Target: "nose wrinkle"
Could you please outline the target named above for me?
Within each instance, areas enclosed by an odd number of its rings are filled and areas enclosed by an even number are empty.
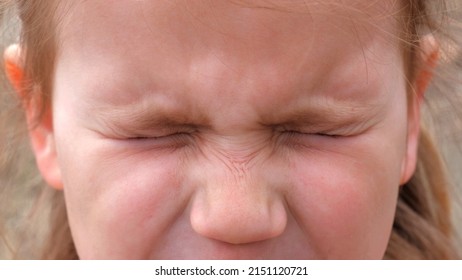
[[[230,168],[235,180],[238,181],[245,180],[245,177],[250,175],[251,164],[252,158],[227,158],[229,159],[225,161],[229,163],[228,165]]]
[[[256,159],[258,154],[258,151],[252,153],[246,154],[241,153],[243,152],[231,152],[219,151],[217,156],[219,160],[223,163],[233,176],[236,181],[237,182],[244,179],[246,176],[250,176],[250,171],[255,164]]]
[[[287,220],[283,195],[277,193],[276,188],[263,177],[264,173],[259,168],[259,162],[263,168],[262,161],[258,161],[259,153],[229,152],[214,150],[215,164],[207,169],[205,165],[198,168],[203,171],[197,173],[202,175],[191,209],[191,223],[194,230],[198,233],[206,237],[233,244],[251,243],[276,237],[284,231]],[[212,159],[209,154],[208,160]]]

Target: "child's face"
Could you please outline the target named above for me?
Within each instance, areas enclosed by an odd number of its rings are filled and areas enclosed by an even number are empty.
[[[384,34],[397,34],[400,27],[391,15],[399,9],[389,1],[347,1],[300,1],[308,3],[287,11],[237,4],[232,1],[80,1],[67,13],[60,31],[60,47],[54,81],[53,132],[73,237],[81,258],[234,258],[339,258],[381,258],[386,248],[392,225],[399,186],[409,178],[414,164],[412,157],[416,131],[408,120],[403,56],[397,38]]]

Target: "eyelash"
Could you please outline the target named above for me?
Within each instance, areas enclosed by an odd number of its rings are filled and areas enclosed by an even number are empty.
[[[187,142],[191,140],[191,133],[183,132],[177,132],[162,136],[154,136],[156,137],[148,136],[140,136],[128,137],[123,140],[137,144],[159,145],[158,146],[170,148],[176,148],[181,147],[187,145]]]
[[[180,132],[175,132],[162,136],[152,136],[146,135],[132,136],[121,139],[135,148],[142,149],[180,149],[189,146],[193,143],[193,134],[190,132],[186,132],[178,131]],[[321,133],[308,133],[297,130],[283,130],[278,132],[280,136],[282,136],[281,140],[290,146],[295,145],[303,145],[301,146],[310,145],[317,145],[329,140],[336,140],[344,136],[336,134],[331,134],[323,132]]]
[[[336,144],[341,141],[342,137],[347,137],[341,135],[335,134],[331,134],[323,132],[321,133],[308,133],[300,131],[294,130],[286,130],[280,132],[280,136],[281,144],[288,147],[296,149],[303,148],[303,149],[307,148],[310,149],[317,148],[326,147],[325,145],[332,146],[330,145]]]
[[[187,132],[176,132],[178,133],[167,134],[169,135],[155,137],[145,136],[140,136],[130,137],[126,138],[126,140],[139,142],[142,141],[160,141],[164,139],[166,140],[170,139],[175,140],[185,140],[184,137],[188,137],[192,135],[191,134]],[[341,135],[325,133],[307,133],[295,130],[285,130],[287,131],[282,131],[283,134],[290,136],[316,136],[332,138],[338,138],[342,137]]]
[[[293,130],[287,130],[282,132],[290,136],[318,136],[332,138],[339,138],[343,136],[337,134],[321,133],[307,133],[299,131]]]

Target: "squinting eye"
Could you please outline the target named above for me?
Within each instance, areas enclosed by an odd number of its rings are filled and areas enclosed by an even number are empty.
[[[314,134],[314,135],[326,137],[333,138],[339,138],[343,136],[335,134],[321,133],[318,133]]]
[[[189,135],[189,133],[177,132],[179,133],[173,133],[165,135],[157,136],[153,136],[143,135],[127,137],[126,140],[135,141],[143,141],[152,140],[152,141],[165,139],[172,138],[183,137]]]
[[[160,136],[138,136],[128,137],[123,140],[136,145],[149,146],[163,148],[176,148],[188,145],[192,141],[192,136],[190,133],[179,132]]]
[[[293,130],[289,130],[287,131],[283,131],[283,133],[285,133],[289,135],[290,136],[317,136],[333,138],[338,138],[343,136],[340,135],[327,133],[323,132],[319,133],[309,133],[298,131]]]
[[[289,147],[298,149],[299,148],[305,148],[312,149],[330,147],[334,146],[343,139],[341,135],[336,134],[332,134],[325,132],[313,132],[308,133],[303,131],[291,130],[281,131],[280,137],[281,143]]]

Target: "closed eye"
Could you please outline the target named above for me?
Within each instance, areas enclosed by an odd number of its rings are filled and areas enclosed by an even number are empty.
[[[188,145],[192,142],[193,138],[191,133],[181,132],[177,132],[159,136],[143,135],[138,135],[126,137],[118,140],[120,140],[136,147],[140,148],[144,147],[149,148],[157,148],[161,149],[166,148],[180,148]]]
[[[281,132],[283,133],[290,136],[319,136],[332,138],[336,138],[343,137],[342,135],[326,132],[306,132],[294,130],[287,130]]]
[[[186,137],[191,136],[191,133],[189,132],[173,132],[175,133],[171,133],[163,135],[138,135],[130,136],[123,138],[126,140],[141,141],[150,140],[154,141],[159,140],[176,138],[181,137]]]
[[[343,139],[353,139],[347,136],[345,136],[328,132],[307,132],[299,130],[286,130],[280,132],[279,135],[280,143],[290,148],[298,149],[302,148],[312,150],[314,149],[319,150],[329,150],[335,147],[343,146],[343,143],[348,143],[348,141],[343,141]]]

